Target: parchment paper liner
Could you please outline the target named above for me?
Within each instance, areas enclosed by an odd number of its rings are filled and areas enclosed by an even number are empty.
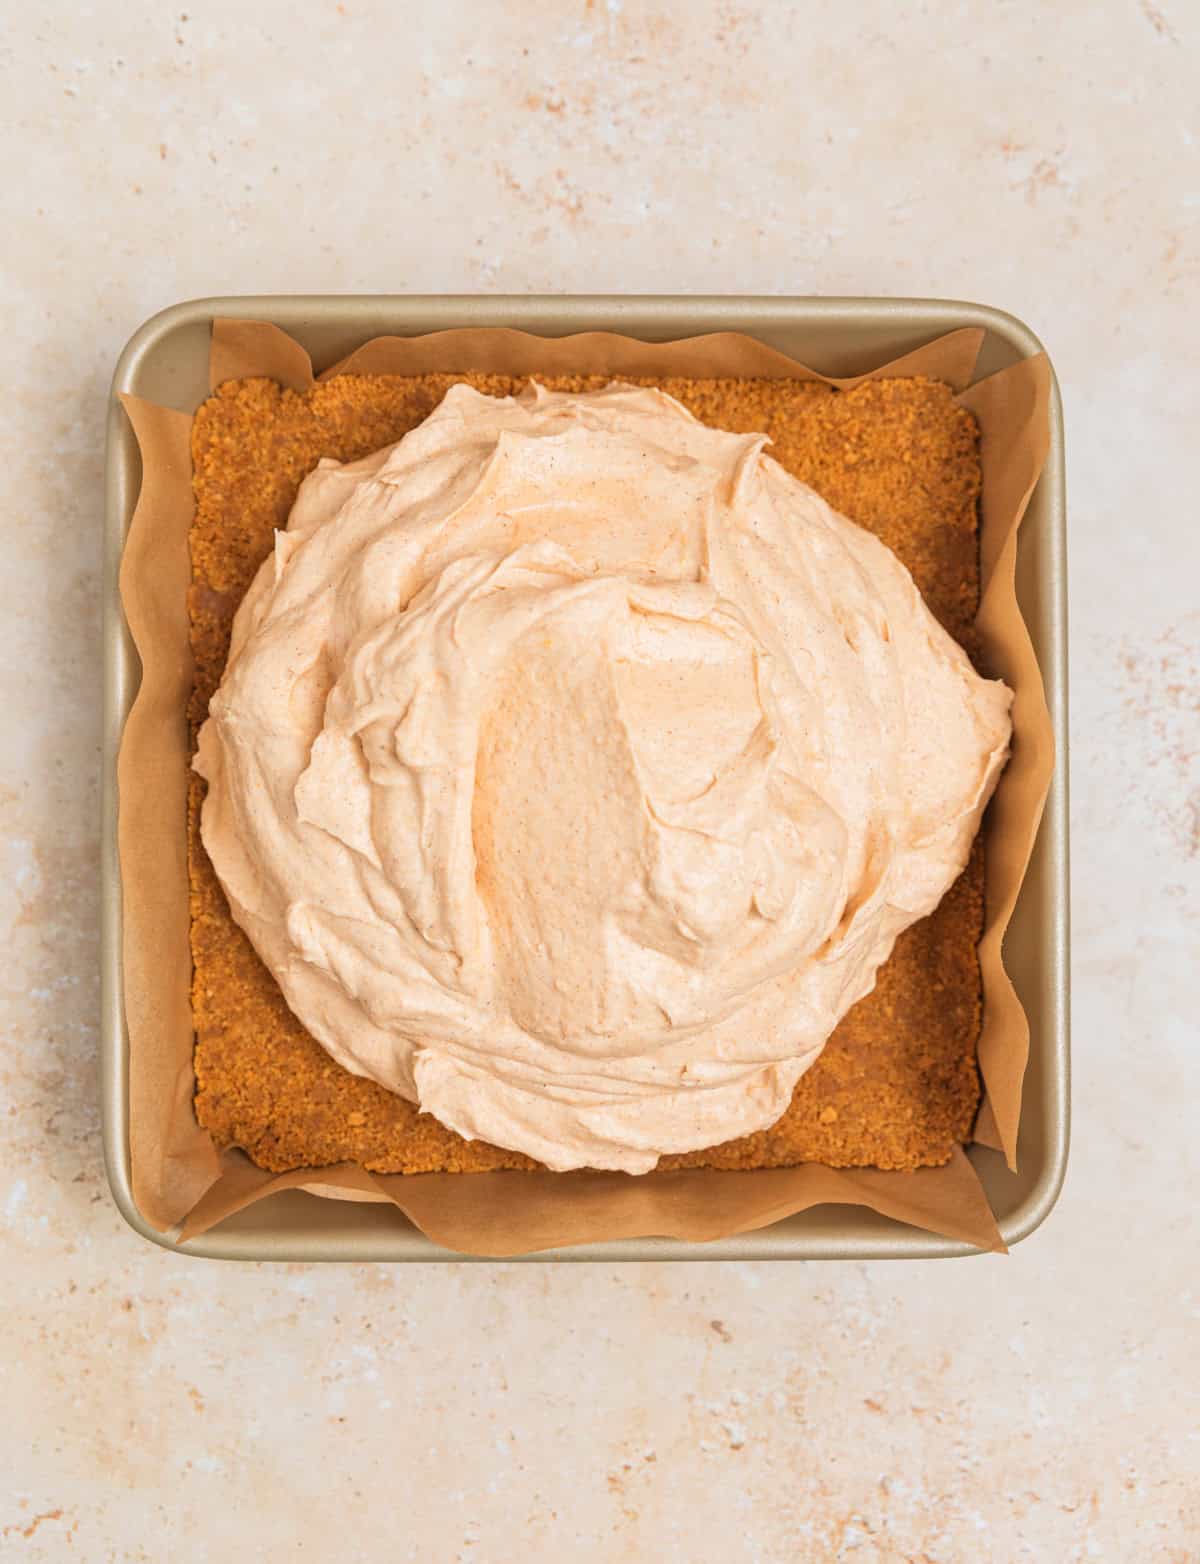
[[[658,1235],[701,1241],[759,1228],[819,1203],[860,1204],[899,1220],[991,1250],[1004,1247],[974,1167],[960,1148],[945,1167],[911,1172],[837,1170],[821,1165],[744,1172],[680,1170],[635,1177],[597,1172],[376,1175],[351,1164],[272,1175],[237,1151],[219,1152],[194,1116],[185,794],[190,756],[185,712],[191,681],[187,604],[191,516],[190,414],[123,397],[141,450],[144,476],[123,559],[120,584],[127,620],[142,663],[142,682],[124,731],[118,766],[125,1000],[130,1052],[130,1146],[134,1197],[149,1222],[165,1231],[182,1223],[181,1242],[273,1191],[302,1187],[343,1198],[391,1201],[434,1242],[467,1254],[502,1256],[599,1240]],[[962,329],[862,376],[832,381],[745,334],[719,333],[661,345],[601,332],[547,340],[509,329],[463,329],[413,338],[377,337],[323,374],[477,371],[812,379],[847,388],[867,379],[920,374],[948,381],[981,423],[983,476],[981,548],[983,591],[978,623],[989,670],[1015,689],[1013,754],[985,819],[986,909],[980,949],[985,1008],[978,1056],[985,1089],[974,1137],[1014,1161],[1028,1041],[1028,1021],[1002,961],[1002,940],[1028,863],[1053,769],[1053,737],[1040,672],[1017,601],[1014,580],[1017,529],[1048,452],[1050,371],[1043,355],[971,384],[983,331]],[[302,392],[314,383],[305,349],[275,326],[258,322],[216,321],[213,334],[209,382],[264,375]]]

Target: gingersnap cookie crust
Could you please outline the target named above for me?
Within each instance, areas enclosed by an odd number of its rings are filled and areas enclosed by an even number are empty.
[[[766,1168],[809,1162],[901,1170],[942,1164],[969,1135],[980,1097],[975,1055],[983,1005],[977,947],[983,920],[983,855],[978,841],[967,868],[934,913],[902,934],[873,991],[843,1019],[775,1126],[714,1148],[663,1158],[660,1167]],[[189,865],[197,1117],[220,1146],[241,1146],[256,1163],[272,1171],[353,1161],[385,1174],[530,1168],[537,1165],[519,1154],[464,1140],[410,1103],[339,1067],[301,1026],[231,915],[198,835],[204,783],[193,774],[189,788]],[[774,457],[844,514],[876,533],[908,567],[934,615],[972,654],[979,593],[978,522],[980,467],[976,422],[943,384],[921,378],[869,381],[846,393],[806,381],[667,378],[652,381],[710,425],[741,432],[766,431]],[[337,376],[300,395],[261,378],[226,383],[197,411],[192,437],[196,510],[190,534],[193,578],[188,604],[195,679],[188,713],[193,742],[224,668],[233,613],[292,507],[300,482],[323,456],[352,461],[399,439],[431,413],[451,385],[462,380],[491,396],[515,393],[523,380],[488,373],[416,376]],[[605,378],[556,376],[543,380],[551,390],[599,390]]]

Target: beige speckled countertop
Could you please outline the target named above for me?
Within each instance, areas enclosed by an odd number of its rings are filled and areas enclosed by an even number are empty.
[[[3,405],[3,578],[0,929],[7,954],[0,993],[0,1557],[6,1560],[536,1560],[1174,1561],[1200,1559],[1200,1246],[1197,1242],[1200,888],[1200,543],[1189,442],[1200,425],[1200,15],[1190,0],[714,5],[689,0],[417,4],[104,1],[12,10],[0,49],[4,162],[2,291],[11,389]],[[105,390],[117,351],[140,320],[171,301],[211,292],[511,290],[923,294],[968,297],[1011,309],[1041,333],[1058,365],[1068,416],[1073,674],[1075,1139],[1065,1195],[1047,1226],[1008,1258],[905,1265],[240,1267],[178,1259],[124,1228],[103,1184],[97,1113],[98,577]]]

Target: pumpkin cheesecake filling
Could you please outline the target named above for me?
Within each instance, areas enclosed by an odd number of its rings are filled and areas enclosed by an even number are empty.
[[[535,384],[513,398],[454,385],[428,418],[396,444],[347,465],[324,459],[306,479],[234,619],[228,662],[200,733],[196,767],[208,783],[200,831],[233,913],[304,1027],[341,1067],[417,1104],[449,1129],[562,1170],[585,1166],[647,1172],[663,1154],[693,1152],[772,1125],[846,1011],[870,991],[900,932],[932,911],[961,872],[1009,747],[1008,689],[981,677],[929,611],[900,560],[770,458],[765,435],[708,428],[662,390],[549,391]]]

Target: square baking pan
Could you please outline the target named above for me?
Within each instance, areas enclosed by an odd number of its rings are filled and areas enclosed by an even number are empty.
[[[570,296],[378,296],[217,297],[185,303],[153,316],[131,338],[116,367],[108,410],[104,576],[105,695],[102,846],[102,1083],[105,1160],[114,1199],[131,1226],[153,1242],[201,1257],[255,1260],[462,1260],[426,1238],[390,1204],[359,1204],[291,1191],[267,1197],[181,1247],[148,1224],[133,1199],[129,1160],[128,1055],[121,959],[121,890],[117,845],[117,755],[122,730],[141,672],[123,615],[117,586],[120,558],[142,477],[137,441],[116,397],[125,392],[191,413],[207,396],[210,327],[217,316],[277,323],[310,351],[317,373],[375,335],[416,335],[457,327],[510,327],[545,336],[608,330],[657,342],[717,331],[745,332],[829,375],[846,376],[865,371],[960,327],[982,327],[985,335],[976,376],[983,377],[1043,350],[1030,328],[1001,310],[955,301],[853,298]],[[1043,676],[1056,739],[1057,765],[1030,865],[1005,940],[1005,963],[1029,1017],[1032,1040],[1019,1130],[1019,1173],[1008,1173],[999,1154],[969,1148],[1006,1242],[1013,1245],[1041,1225],[1057,1198],[1065,1172],[1069,1133],[1067,716],[1065,498],[1061,402],[1053,386],[1049,456],[1020,530],[1016,588]],[[658,1237],[597,1243],[527,1256],[547,1260],[940,1258],[977,1253],[968,1245],[895,1222],[863,1207],[823,1205],[758,1231],[698,1244]]]

